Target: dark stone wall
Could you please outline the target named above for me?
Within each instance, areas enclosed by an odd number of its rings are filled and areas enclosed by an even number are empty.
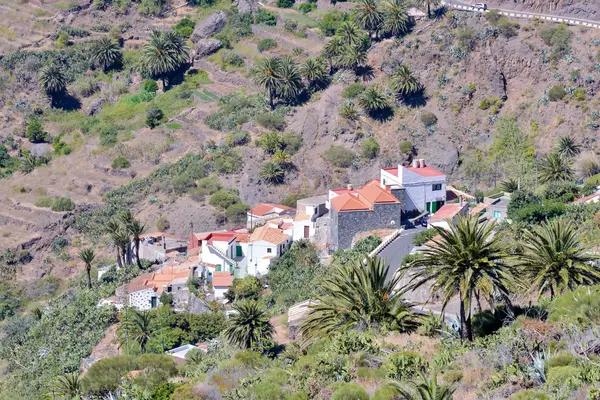
[[[335,250],[348,249],[351,247],[354,236],[358,233],[376,229],[398,227],[400,226],[402,207],[400,203],[394,203],[392,204],[375,204],[373,210],[365,211],[344,211],[339,213],[332,209],[331,212],[331,244]],[[391,221],[395,221],[395,225],[391,225]]]

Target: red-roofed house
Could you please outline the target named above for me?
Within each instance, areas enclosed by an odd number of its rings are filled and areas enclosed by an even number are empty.
[[[215,299],[220,299],[224,298],[224,295],[232,284],[234,277],[232,273],[226,272],[215,272],[212,276],[212,283],[214,294]]]
[[[402,166],[400,165],[396,168],[386,168],[381,170],[380,181],[381,187],[388,188],[399,199],[404,203],[404,212],[415,210],[422,212],[427,212],[433,214],[446,203],[446,177],[444,173],[432,167],[425,164],[425,160],[416,158],[410,166]]]
[[[295,214],[295,210],[293,208],[280,204],[262,203],[248,211],[247,216],[247,225],[249,229],[261,225],[270,220],[278,218],[285,216],[291,217]]]
[[[246,260],[247,274],[256,276],[263,275],[267,273],[272,262],[278,258],[288,249],[292,242],[292,236],[281,229],[268,224],[255,229],[250,238]]]
[[[462,201],[458,203],[451,203],[443,205],[438,211],[429,218],[428,222],[431,227],[436,226],[445,229],[449,229],[448,220],[452,222],[456,222],[458,216],[462,215],[463,216],[469,214],[469,204]]]

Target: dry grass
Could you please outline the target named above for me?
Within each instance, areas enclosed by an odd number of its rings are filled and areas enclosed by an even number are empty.
[[[428,358],[431,358],[435,353],[440,340],[436,338],[432,338],[419,335],[415,333],[407,334],[393,333],[384,337],[378,338],[378,344],[383,347],[408,348],[418,350],[423,355]]]

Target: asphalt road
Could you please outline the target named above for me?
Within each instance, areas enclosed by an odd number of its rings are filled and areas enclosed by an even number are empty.
[[[411,251],[414,247],[412,242],[415,234],[426,229],[423,227],[419,226],[411,229],[406,229],[402,234],[387,246],[379,253],[379,257],[385,260],[390,267],[388,274],[388,279],[392,277],[400,267],[403,257]]]

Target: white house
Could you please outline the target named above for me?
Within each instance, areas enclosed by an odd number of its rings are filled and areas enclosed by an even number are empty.
[[[247,261],[247,273],[254,276],[265,275],[268,271],[270,263],[282,255],[292,243],[292,237],[284,232],[280,229],[265,225],[255,229],[250,238],[248,246]]]
[[[249,229],[251,229],[257,226],[264,224],[268,221],[281,217],[286,216],[292,216],[295,210],[292,208],[284,205],[278,204],[266,203],[262,203],[248,211],[247,216],[247,225]]]
[[[404,166],[400,165],[396,168],[386,168],[381,170],[380,183],[382,188],[390,188],[393,194],[395,190],[404,190],[403,207],[404,211],[411,211],[416,210],[433,214],[445,204],[446,198],[446,178],[445,174],[438,170],[425,164],[425,160],[421,159],[415,159],[411,166]]]
[[[302,239],[309,239],[314,237],[316,233],[317,218],[318,218],[328,213],[328,197],[324,195],[303,199],[297,200],[297,212],[294,218],[293,225],[292,236],[294,241]]]
[[[212,283],[215,299],[223,299],[225,294],[231,285],[232,285],[234,276],[228,272],[216,272],[212,274]]]
[[[135,278],[127,285],[127,289],[129,306],[142,310],[147,310],[158,307],[160,297],[162,293],[171,293],[175,291],[187,290],[187,281],[190,275],[190,268],[186,265],[166,265],[158,271],[141,275]]]

